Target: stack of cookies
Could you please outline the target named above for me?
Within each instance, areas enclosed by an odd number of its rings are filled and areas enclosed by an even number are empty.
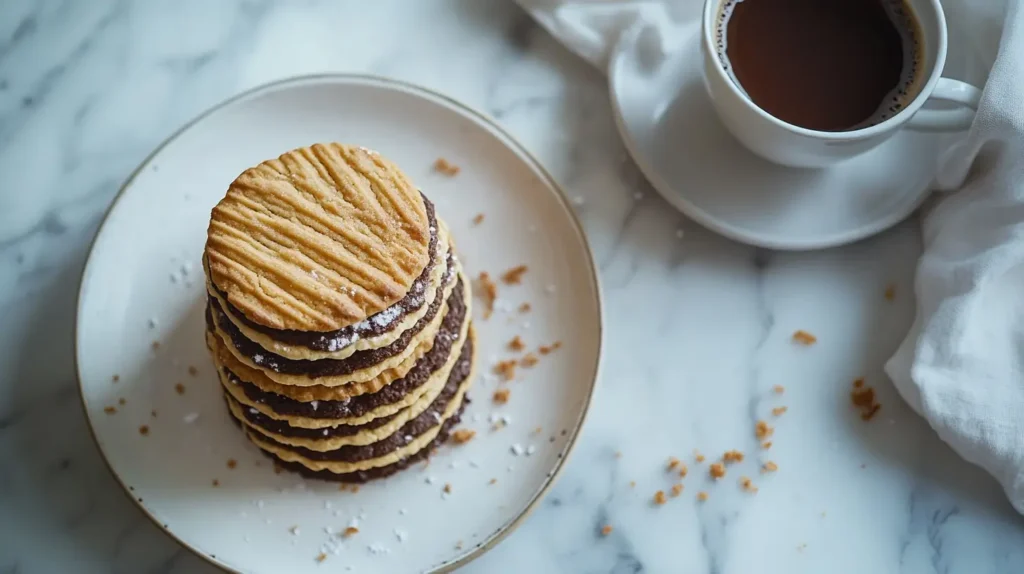
[[[217,367],[229,412],[253,443],[282,466],[314,477],[346,482],[360,482],[389,475],[428,456],[458,422],[471,383],[474,360],[470,284],[462,272],[445,224],[436,215],[434,207],[395,165],[370,149],[339,144],[319,144],[289,152],[243,172],[212,211],[203,261],[207,279],[207,342]]]

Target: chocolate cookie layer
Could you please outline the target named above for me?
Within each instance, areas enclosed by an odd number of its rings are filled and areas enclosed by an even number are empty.
[[[320,429],[309,429],[290,426],[286,421],[276,420],[265,415],[256,410],[234,402],[240,408],[249,424],[279,435],[315,439],[355,435],[362,431],[376,429],[395,419],[401,412],[386,416],[377,418],[367,423],[359,425],[348,425],[342,424],[335,427]],[[424,412],[430,411],[439,412],[437,408],[437,401],[446,395],[450,397],[457,391],[459,385],[468,377],[472,367],[472,357],[473,351],[471,338],[467,338],[460,354],[448,377],[445,385],[433,402]],[[235,400],[229,396],[225,396],[230,402]]]
[[[272,452],[260,449],[263,454],[274,461],[277,466],[309,478],[346,483],[364,483],[370,480],[388,477],[418,462],[425,460],[441,445],[449,438],[452,428],[460,422],[463,410],[469,399],[465,398],[462,405],[455,414],[444,422],[437,436],[421,450],[395,463],[365,470],[346,473],[334,473],[326,470],[316,471],[310,469],[297,462],[284,461]],[[242,426],[241,422],[231,416],[236,425]]]
[[[263,442],[273,447],[294,452],[309,460],[324,461],[355,462],[382,457],[408,444],[421,435],[443,423],[442,415],[465,382],[465,374],[463,380],[446,386],[426,410],[405,424],[391,435],[379,441],[365,445],[346,445],[331,451],[321,452],[298,446],[288,445],[262,434],[255,435]]]
[[[311,403],[298,401],[276,393],[264,391],[255,385],[242,380],[227,370],[228,379],[239,385],[248,399],[256,403],[263,403],[276,413],[287,415],[295,415],[319,419],[335,419],[361,416],[381,406],[397,402],[414,389],[426,383],[432,373],[447,361],[464,320],[468,320],[464,289],[460,280],[448,300],[448,311],[443,319],[433,346],[414,366],[405,376],[392,382],[375,393],[360,395],[344,400],[318,400],[315,409]],[[473,343],[471,337],[464,343],[462,355],[472,355]]]
[[[423,296],[433,267],[438,263],[437,250],[437,224],[434,205],[423,196],[429,225],[430,235],[428,249],[430,258],[419,276],[414,280],[405,296],[389,308],[379,312],[358,323],[331,332],[318,332],[277,329],[256,323],[248,319],[242,312],[229,302],[227,295],[211,282],[210,285],[224,303],[232,316],[248,327],[278,341],[286,344],[304,346],[317,351],[333,352],[361,338],[376,336],[387,332],[392,324],[399,321],[406,315],[422,306]]]
[[[300,375],[307,375],[312,378],[332,376],[343,376],[377,364],[386,359],[396,356],[406,349],[413,338],[418,334],[436,317],[443,300],[443,291],[455,268],[454,256],[450,251],[447,257],[450,272],[446,273],[432,303],[423,317],[414,325],[405,331],[392,343],[383,347],[359,351],[344,359],[321,359],[315,360],[289,359],[270,352],[244,336],[234,324],[223,313],[216,298],[208,296],[208,305],[211,309],[218,328],[229,336],[235,349],[254,364],[283,374]],[[461,288],[461,279],[452,292]]]

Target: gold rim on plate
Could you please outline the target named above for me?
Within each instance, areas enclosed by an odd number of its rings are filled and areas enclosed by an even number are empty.
[[[251,88],[233,96],[207,109],[175,131],[158,145],[128,176],[104,213],[96,233],[89,244],[87,259],[80,278],[76,304],[76,317],[74,331],[74,362],[81,403],[88,423],[89,433],[104,462],[128,498],[153,524],[187,550],[215,567],[232,574],[242,574],[211,556],[198,551],[157,520],[143,504],[131,494],[130,490],[112,466],[96,434],[86,403],[79,363],[79,336],[78,327],[82,301],[82,288],[93,254],[95,243],[106,225],[112,210],[145,167],[168,145],[193,126],[219,110],[267,91],[301,84],[327,82],[346,84],[374,85],[438,101],[476,120],[491,130],[530,164],[556,194],[588,256],[587,264],[595,290],[598,313],[598,353],[593,369],[593,377],[580,414],[553,470],[520,513],[468,552],[451,561],[432,567],[431,574],[447,573],[464,566],[493,548],[521,525],[556,482],[574,447],[589,410],[599,374],[603,345],[603,299],[599,279],[594,264],[593,255],[582,226],[568,202],[564,191],[554,178],[531,153],[493,118],[448,96],[412,83],[366,74],[348,74],[339,73],[296,76],[275,81]]]

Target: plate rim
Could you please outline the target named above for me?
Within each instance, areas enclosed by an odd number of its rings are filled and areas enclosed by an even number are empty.
[[[635,25],[624,33],[614,47],[607,66],[607,81],[614,120],[619,136],[631,157],[650,184],[661,197],[686,216],[706,228],[728,239],[755,247],[785,251],[802,251],[821,250],[848,245],[872,237],[893,227],[913,215],[934,192],[934,185],[923,188],[904,210],[874,220],[853,230],[816,239],[786,239],[747,230],[712,215],[680,194],[671,192],[677,189],[668,183],[648,160],[645,154],[639,152],[639,147],[629,132],[616,86],[619,82],[620,69],[628,48],[637,44],[643,26]]]
[[[79,398],[91,439],[105,465],[127,498],[153,525],[187,551],[220,570],[233,574],[243,573],[194,548],[162,523],[132,493],[113,466],[97,435],[86,401],[80,361],[80,327],[85,281],[94,258],[96,242],[107,226],[112,212],[143,170],[170,144],[191,128],[218,111],[264,92],[307,84],[334,84],[372,86],[389,90],[404,92],[419,98],[436,100],[488,127],[533,168],[546,184],[568,217],[571,228],[584,247],[585,263],[593,285],[596,302],[598,347],[591,380],[579,415],[569,434],[562,456],[556,462],[550,474],[519,513],[482,543],[464,555],[431,567],[430,574],[447,573],[466,565],[493,549],[526,520],[558,481],[574,449],[591,408],[601,371],[605,343],[603,292],[593,252],[581,222],[569,202],[564,189],[533,153],[489,114],[433,89],[414,83],[379,75],[359,73],[318,73],[291,76],[260,84],[243,90],[205,109],[176,129],[160,142],[125,179],[100,217],[100,222],[88,245],[86,260],[79,277],[76,296],[73,350],[74,369]]]

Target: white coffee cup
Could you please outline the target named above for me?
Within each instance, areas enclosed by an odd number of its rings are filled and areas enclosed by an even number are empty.
[[[899,112],[882,122],[859,129],[840,132],[826,132],[799,127],[774,117],[756,105],[726,71],[715,47],[716,21],[726,0],[705,0],[702,28],[703,78],[710,98],[722,122],[735,137],[754,153],[777,164],[795,167],[826,167],[861,154],[882,143],[902,128],[930,131],[952,131],[965,130],[970,126],[981,95],[979,88],[960,81],[941,77],[947,54],[948,32],[944,13],[938,0],[907,0],[921,29],[923,43],[922,66],[923,85],[916,97]],[[920,110],[928,99],[942,100],[959,104],[952,109]]]

